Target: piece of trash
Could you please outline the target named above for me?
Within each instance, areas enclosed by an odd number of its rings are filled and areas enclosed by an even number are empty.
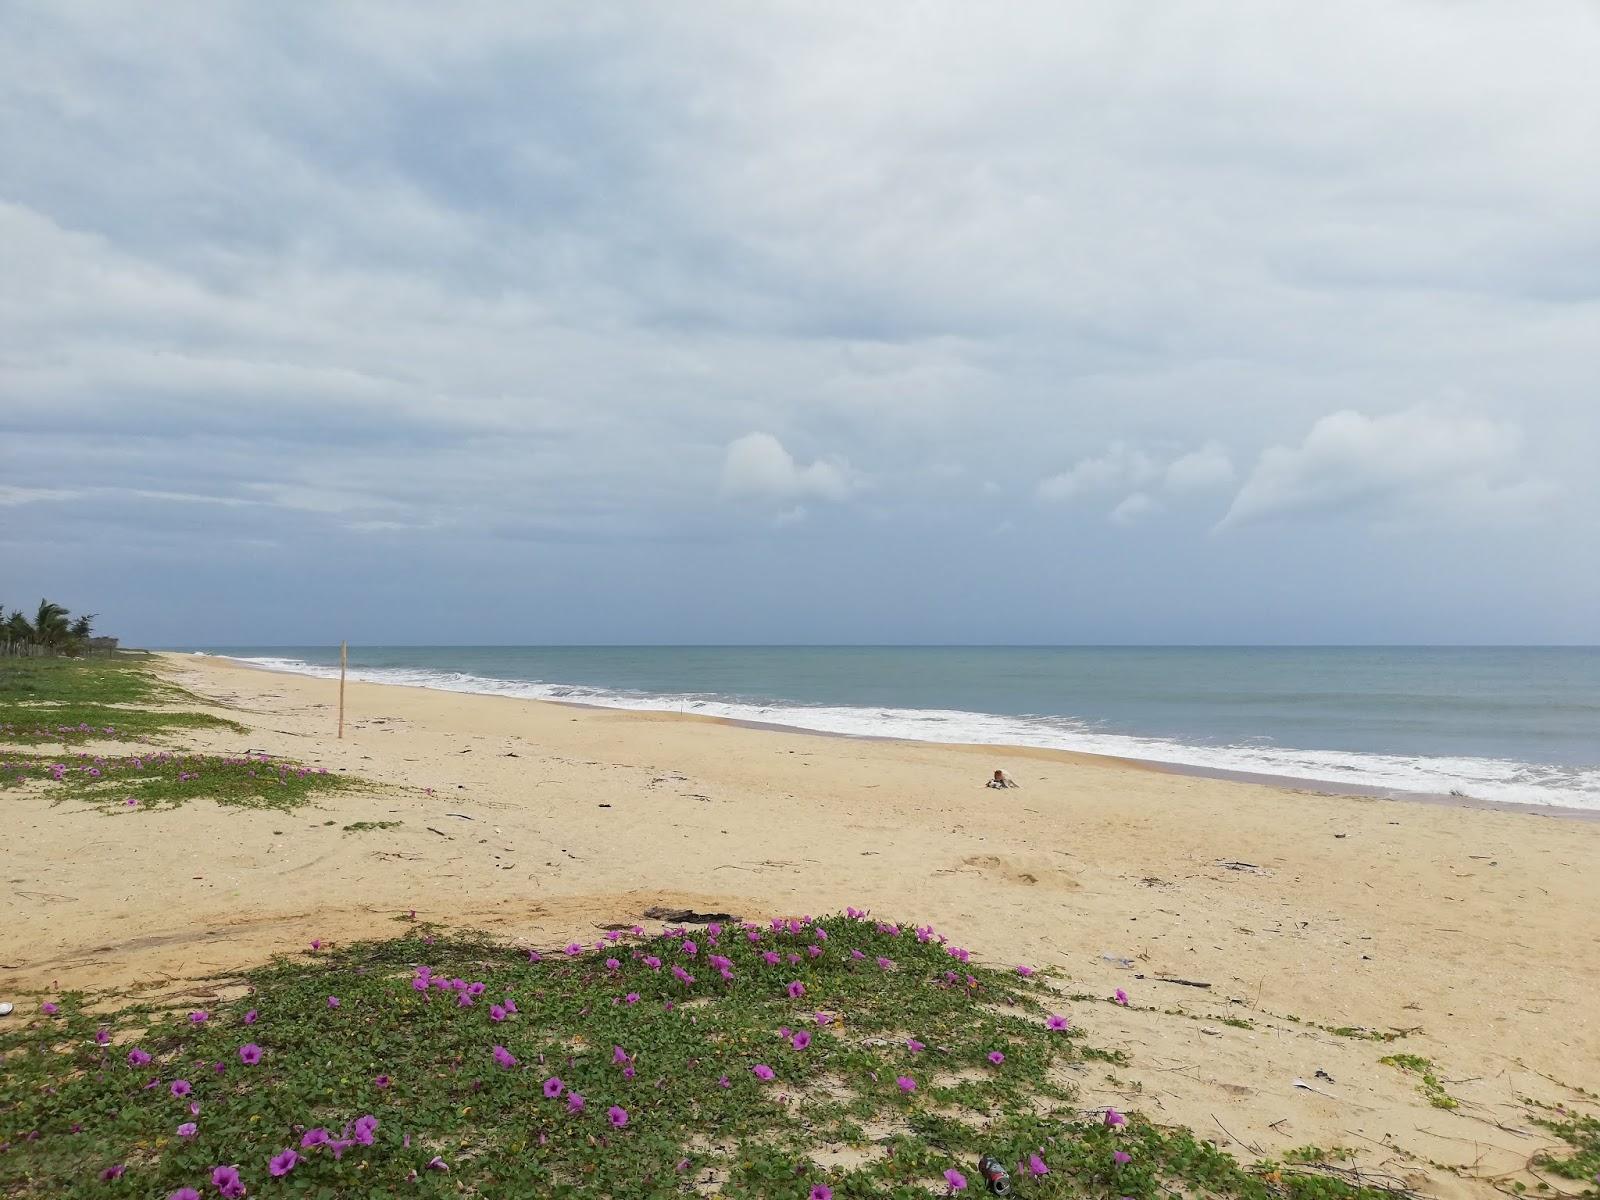
[[[1200,1033],[1210,1036],[1219,1037],[1223,1036],[1220,1030],[1213,1029],[1206,1027],[1200,1027]]]
[[[1264,875],[1271,874],[1268,870],[1257,865],[1235,860],[1218,860],[1217,865],[1222,868],[1231,870]]]
[[[1319,1068],[1315,1073],[1314,1077],[1325,1080],[1331,1083],[1337,1082],[1324,1070]]]
[[[451,812],[444,814],[447,816],[468,820],[475,820],[475,818],[465,814]]]
[[[1156,976],[1155,979],[1160,982],[1185,986],[1194,988],[1207,989],[1212,987],[1212,983],[1173,977]]]
[[[599,803],[597,806],[600,808],[606,808],[608,809],[612,807],[612,805],[608,803]]]
[[[1300,1089],[1309,1091],[1328,1098],[1336,1098],[1329,1093],[1314,1086],[1297,1077],[1292,1080],[1293,1087]]]
[[[1103,953],[1100,960],[1111,963],[1125,969],[1131,969],[1134,965],[1133,959],[1125,957],[1117,956],[1107,953]]]
[[[7,1016],[12,1012],[14,1007],[12,1003],[8,1002],[0,1002],[0,1017]]]
[[[994,1156],[986,1154],[979,1159],[977,1166],[978,1174],[984,1181],[988,1191],[993,1195],[1006,1196],[1011,1195],[1010,1177],[1004,1166]]]

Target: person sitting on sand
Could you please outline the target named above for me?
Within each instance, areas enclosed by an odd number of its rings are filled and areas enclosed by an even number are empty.
[[[990,788],[1015,788],[1020,786],[1002,770],[996,768],[991,779],[985,785]]]

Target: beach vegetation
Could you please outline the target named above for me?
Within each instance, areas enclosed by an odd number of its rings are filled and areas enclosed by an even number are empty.
[[[290,810],[310,803],[317,794],[359,786],[372,786],[345,775],[264,754],[229,756],[150,750],[126,755],[92,755],[87,752],[53,757],[25,754],[0,754],[0,789],[36,788],[57,801],[87,802],[112,812],[174,808],[196,800],[211,800],[223,806]]]
[[[359,821],[343,826],[343,833],[353,833],[388,830],[400,827],[404,822],[398,820],[385,820],[381,821]]]
[[[529,950],[470,935],[445,936],[411,921],[403,936],[336,947],[311,938],[311,950],[248,973],[238,998],[173,1012],[81,993],[37,997],[24,1018],[0,1029],[0,1194],[23,1197],[188,1196],[680,1196],[706,1192],[787,1199],[938,1196],[977,1178],[977,1158],[993,1154],[1029,1197],[1164,1197],[1176,1192],[1258,1200],[1370,1200],[1395,1188],[1342,1177],[1314,1164],[1242,1163],[1194,1133],[1085,1101],[1089,1038],[1052,1009],[1060,996],[1038,980],[964,961],[934,932],[860,916],[608,933],[593,943]]]
[[[1460,1103],[1448,1094],[1440,1080],[1433,1063],[1427,1058],[1412,1054],[1397,1054],[1381,1058],[1379,1062],[1396,1068],[1417,1077],[1420,1081],[1418,1091],[1425,1096],[1433,1107],[1450,1110],[1458,1108]]]

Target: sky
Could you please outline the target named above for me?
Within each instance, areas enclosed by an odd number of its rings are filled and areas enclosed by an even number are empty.
[[[45,594],[136,645],[529,643],[1600,643],[1600,10],[1593,3],[1390,0],[1321,6],[1235,1],[675,4],[128,4],[0,0],[0,603],[31,608]]]

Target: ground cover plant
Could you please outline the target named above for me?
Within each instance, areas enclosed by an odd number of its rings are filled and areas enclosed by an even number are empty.
[[[151,674],[144,655],[121,655],[91,658],[0,658],[0,743],[73,745],[104,741],[140,741],[181,730],[222,729],[245,734],[245,727],[231,720],[205,713],[172,708],[173,703],[198,702],[198,697]]]
[[[0,1038],[0,1194],[34,1197],[367,1196],[677,1196],[718,1189],[725,1195],[820,1200],[983,1193],[977,1158],[991,1153],[1011,1171],[1016,1196],[1162,1197],[1176,1193],[1362,1200],[1379,1192],[1307,1169],[1265,1163],[1245,1166],[1184,1130],[1161,1129],[1132,1114],[1080,1108],[1077,1083],[1117,1062],[1051,1009],[1056,994],[1026,972],[981,968],[932,932],[857,915],[661,931],[612,930],[593,943],[532,952],[413,927],[395,939],[333,948],[318,942],[251,975],[247,994],[209,1010],[163,1014],[138,1005],[115,1010],[84,995],[56,995]]]
[[[89,802],[112,810],[173,808],[194,800],[209,799],[223,805],[288,810],[310,803],[316,794],[358,786],[357,780],[327,770],[261,754],[229,756],[148,750],[133,754],[110,756],[81,753],[57,757],[0,752],[0,791],[33,787],[55,800]]]

